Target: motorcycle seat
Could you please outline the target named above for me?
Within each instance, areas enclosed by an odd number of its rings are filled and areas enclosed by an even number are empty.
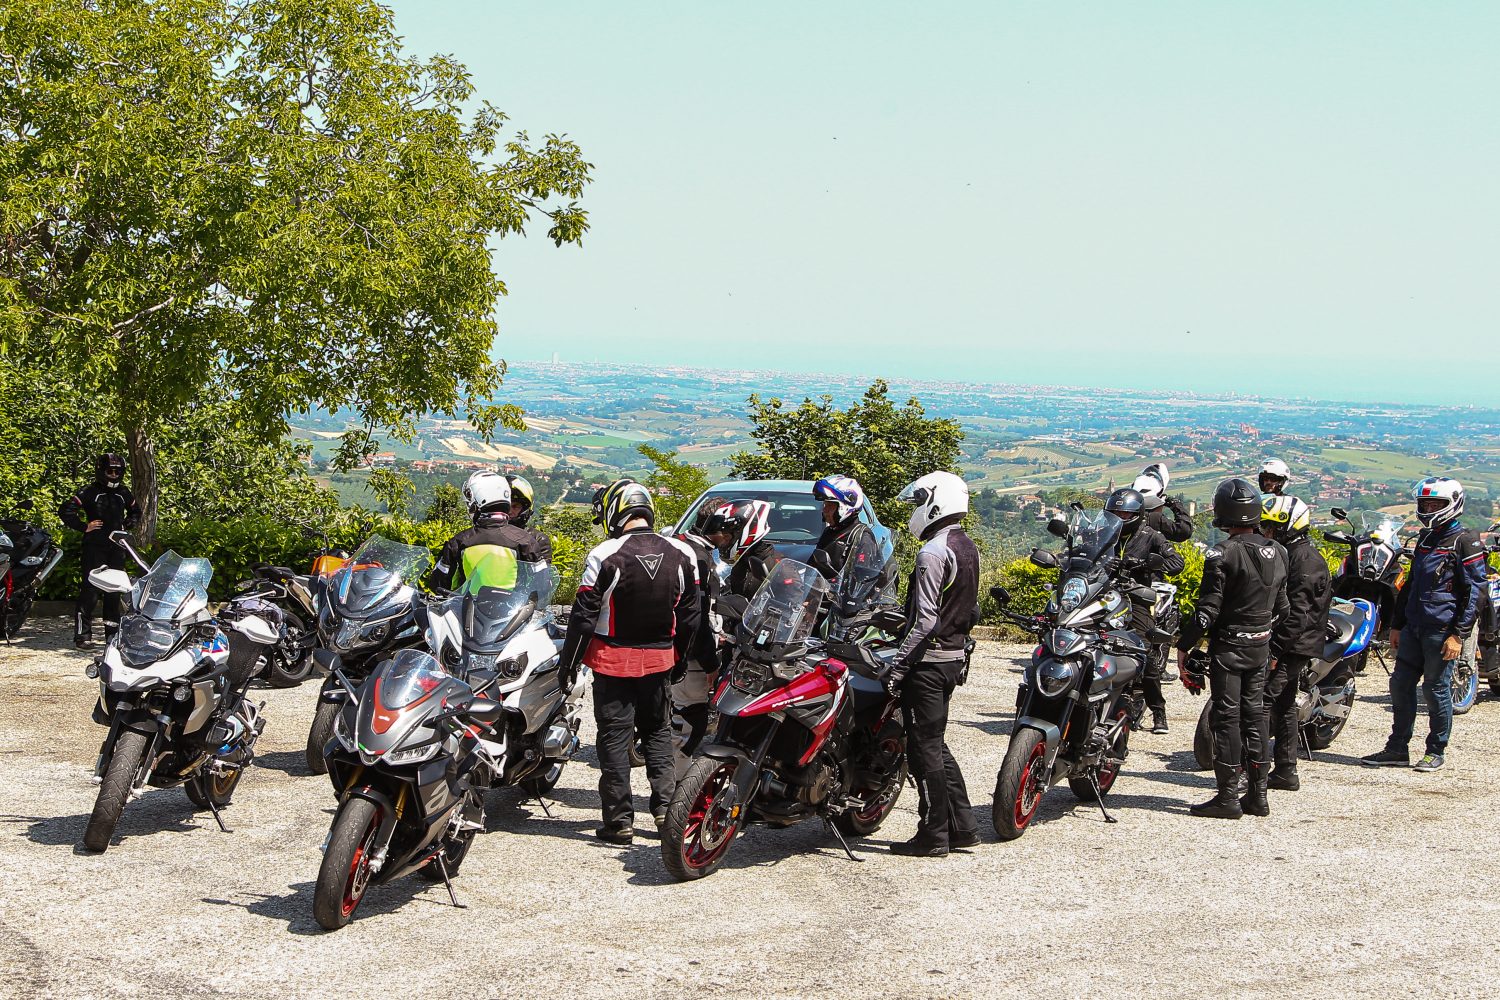
[[[1333,661],[1342,658],[1356,634],[1366,622],[1366,613],[1360,606],[1350,603],[1338,602],[1330,609],[1325,629],[1325,646],[1322,659]]]

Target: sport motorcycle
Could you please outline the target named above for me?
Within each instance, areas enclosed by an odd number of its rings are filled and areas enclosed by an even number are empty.
[[[86,670],[101,686],[92,719],[108,728],[94,771],[99,793],[82,840],[87,850],[106,851],[124,806],[149,787],[182,785],[195,806],[210,809],[221,829],[228,832],[219,811],[227,805],[252,758],[254,743],[265,725],[259,710],[244,698],[245,688],[283,632],[274,607],[258,602],[230,602],[215,618],[208,606],[207,589],[213,571],[208,559],[185,558],[169,550],[147,567],[124,531],[110,535],[147,573],[132,582],[124,570],[100,567],[89,574],[90,582],[105,593],[129,594],[129,610],[101,656]]]
[[[1001,586],[990,590],[1004,618],[1040,637],[1017,693],[1016,716],[1006,754],[997,776],[991,819],[1001,840],[1015,840],[1027,831],[1047,790],[1064,780],[1078,800],[1098,803],[1107,823],[1115,822],[1103,805],[1127,756],[1130,730],[1145,708],[1134,683],[1150,654],[1145,640],[1129,628],[1132,606],[1122,591],[1137,585],[1120,578],[1121,562],[1114,554],[1122,532],[1122,519],[1107,511],[1088,511],[1075,502],[1070,519],[1054,517],[1047,530],[1067,543],[1061,556],[1039,548],[1031,554],[1032,564],[1061,571],[1044,615],[1030,616],[1009,612],[1010,594]]]
[[[63,553],[44,529],[27,521],[15,519],[0,519],[0,638],[9,641],[17,636],[28,615],[42,585],[61,559]]]
[[[853,859],[845,835],[867,836],[879,829],[896,804],[907,775],[904,732],[897,702],[881,684],[895,646],[880,633],[893,623],[874,615],[863,628],[834,626],[835,641],[826,642],[813,636],[813,628],[832,595],[826,577],[813,566],[784,558],[749,602],[737,626],[734,659],[712,698],[718,724],[677,786],[662,834],[661,849],[666,871],[679,880],[699,879],[721,867],[736,837],[752,822],[781,828],[819,818]],[[837,607],[861,612],[884,566],[877,541],[867,533],[865,539],[852,539]],[[859,573],[846,571],[862,559]]]
[[[474,839],[484,827],[483,799],[491,771],[483,763],[500,734],[494,727],[504,710],[500,703],[483,698],[424,650],[403,648],[392,653],[358,688],[336,667],[332,675],[347,696],[335,704],[339,710],[329,747],[327,770],[338,800],[314,891],[313,912],[319,924],[330,931],[347,925],[370,886],[383,884],[417,871],[430,881],[446,884],[452,904],[458,906],[452,883]]]
[[[358,686],[378,663],[388,657],[393,650],[421,646],[424,641],[422,617],[428,602],[415,587],[432,563],[432,553],[425,547],[400,543],[374,534],[345,562],[322,577],[318,624],[318,647],[313,652],[313,660],[326,672],[306,744],[306,762],[312,773],[325,773],[324,749],[330,739],[338,704],[323,697],[338,688],[333,667]]]

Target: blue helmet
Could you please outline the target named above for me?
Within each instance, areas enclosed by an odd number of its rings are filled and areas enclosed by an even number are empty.
[[[824,502],[833,502],[839,504],[839,520],[843,520],[854,514],[863,504],[863,493],[859,483],[851,477],[839,475],[824,477],[816,482],[812,491],[815,498]]]

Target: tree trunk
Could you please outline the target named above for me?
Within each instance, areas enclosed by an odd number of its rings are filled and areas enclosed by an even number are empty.
[[[140,511],[140,521],[135,533],[143,550],[154,543],[158,518],[158,502],[157,459],[154,442],[143,426],[137,421],[125,428],[131,474],[130,486]]]

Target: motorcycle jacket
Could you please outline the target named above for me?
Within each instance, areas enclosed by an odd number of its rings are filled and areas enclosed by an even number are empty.
[[[847,557],[848,537],[856,525],[861,523],[857,511],[833,525],[824,527],[814,550],[826,551],[830,559],[835,574],[841,570]]]
[[[974,542],[959,525],[962,515],[956,513],[939,526],[919,551],[907,591],[905,632],[894,660],[893,679],[897,679],[918,662],[951,662],[964,660],[967,638],[978,620],[979,554]]]
[[[752,598],[769,576],[772,570],[782,557],[771,541],[763,539],[753,546],[732,566],[728,581],[728,593],[748,599]]]
[[[1173,545],[1159,532],[1150,527],[1149,523],[1141,523],[1123,535],[1117,549],[1117,555],[1134,565],[1124,574],[1136,583],[1147,586],[1168,576],[1181,572],[1185,565],[1183,558]],[[1160,568],[1154,570],[1145,564],[1153,554],[1160,558]]]
[[[1313,658],[1321,656],[1326,640],[1327,616],[1332,598],[1332,582],[1325,558],[1304,534],[1285,546],[1288,564],[1287,590],[1288,614],[1276,625],[1272,638],[1272,654],[1279,659],[1290,657]]]
[[[1212,646],[1250,647],[1268,645],[1276,625],[1288,615],[1287,583],[1288,567],[1286,552],[1279,544],[1257,533],[1246,532],[1231,535],[1221,543],[1206,550],[1202,581],[1193,617],[1182,624],[1177,648],[1190,651],[1206,635]]]
[[[113,486],[95,481],[82,487],[59,507],[58,514],[63,523],[73,529],[85,533],[85,547],[98,547],[108,544],[110,532],[134,528],[140,519],[140,511],[130,490],[122,484]],[[87,525],[94,520],[102,521],[102,527],[87,533]]]
[[[1162,535],[1170,542],[1181,542],[1190,539],[1194,530],[1194,523],[1185,506],[1179,498],[1167,496],[1162,505],[1146,512],[1144,516],[1145,524]]]
[[[690,544],[660,535],[648,527],[641,527],[606,540],[588,552],[559,662],[564,672],[572,669],[580,658],[598,673],[612,676],[637,677],[668,670],[687,654],[699,623],[700,592],[696,557]]]
[[[538,543],[536,532],[513,525],[502,515],[482,515],[475,520],[475,524],[452,537],[442,548],[427,580],[430,589],[441,592],[458,587],[480,561],[498,548],[513,549],[518,559],[525,562],[544,563],[550,560],[550,542],[544,546]]]
[[[1406,582],[1398,596],[1392,628],[1400,630],[1409,625],[1425,635],[1455,636],[1465,640],[1473,627],[1478,613],[1480,597],[1487,587],[1486,553],[1475,534],[1456,521],[1423,531],[1416,543]]]

